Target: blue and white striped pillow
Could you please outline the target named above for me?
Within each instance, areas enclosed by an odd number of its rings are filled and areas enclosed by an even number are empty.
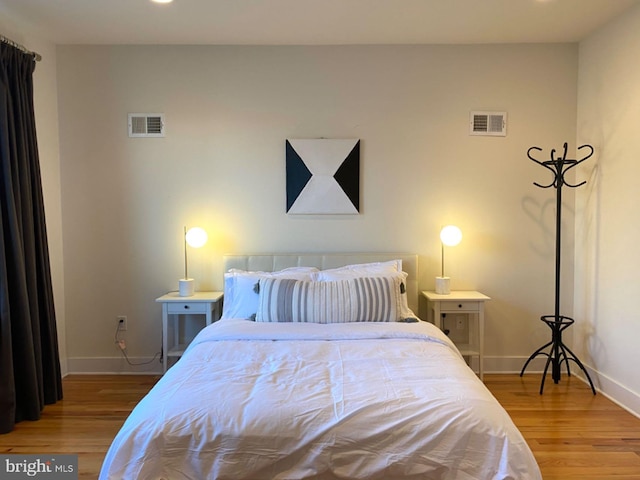
[[[392,322],[401,320],[401,280],[397,277],[366,277],[341,280],[318,282],[271,278],[259,279],[259,304],[255,320],[259,322],[297,322],[320,323],[375,322]]]

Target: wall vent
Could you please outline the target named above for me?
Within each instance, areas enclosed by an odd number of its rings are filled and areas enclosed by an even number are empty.
[[[137,113],[128,114],[128,129],[129,137],[165,137],[164,124],[164,114],[150,113],[152,114]]]
[[[472,111],[470,114],[470,135],[491,136],[506,136],[507,116],[507,112]]]

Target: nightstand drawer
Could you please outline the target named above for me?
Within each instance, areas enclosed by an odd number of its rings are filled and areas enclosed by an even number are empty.
[[[440,304],[440,308],[441,312],[445,313],[458,312],[456,311],[465,312],[478,312],[480,307],[479,306],[480,302],[474,301],[442,301]]]
[[[171,314],[206,313],[210,303],[192,302],[172,302],[167,304],[168,313]]]

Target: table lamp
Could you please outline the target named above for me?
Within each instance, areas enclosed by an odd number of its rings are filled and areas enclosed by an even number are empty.
[[[450,277],[445,277],[444,260],[444,256],[445,246],[455,246],[459,244],[462,238],[461,230],[457,226],[451,225],[443,227],[440,233],[441,245],[441,276],[435,278],[436,288],[435,287],[436,293],[446,295],[450,294]]]
[[[187,297],[193,295],[195,290],[194,279],[188,277],[188,272],[187,245],[193,248],[200,248],[207,242],[207,234],[204,229],[198,227],[194,227],[188,230],[185,225],[184,230],[184,278],[179,280],[179,296]]]

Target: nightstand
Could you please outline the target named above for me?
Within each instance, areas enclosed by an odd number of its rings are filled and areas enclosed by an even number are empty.
[[[484,303],[491,298],[477,291],[451,291],[449,295],[438,294],[432,291],[423,291],[422,295],[426,297],[428,305],[427,320],[435,324],[438,328],[442,329],[442,318],[447,314],[466,314],[469,320],[469,342],[464,344],[456,344],[462,355],[470,360],[473,356],[478,358],[478,376],[483,380],[484,368],[483,364],[484,358]]]
[[[181,336],[181,318],[187,315],[192,316],[204,316],[205,326],[209,325],[220,318],[223,292],[196,292],[191,296],[187,297],[179,296],[178,292],[170,292],[156,299],[157,302],[162,304],[163,352],[163,374],[170,367],[169,358],[179,359],[193,338],[187,336],[184,328]],[[173,324],[170,332],[169,325],[171,320]]]

